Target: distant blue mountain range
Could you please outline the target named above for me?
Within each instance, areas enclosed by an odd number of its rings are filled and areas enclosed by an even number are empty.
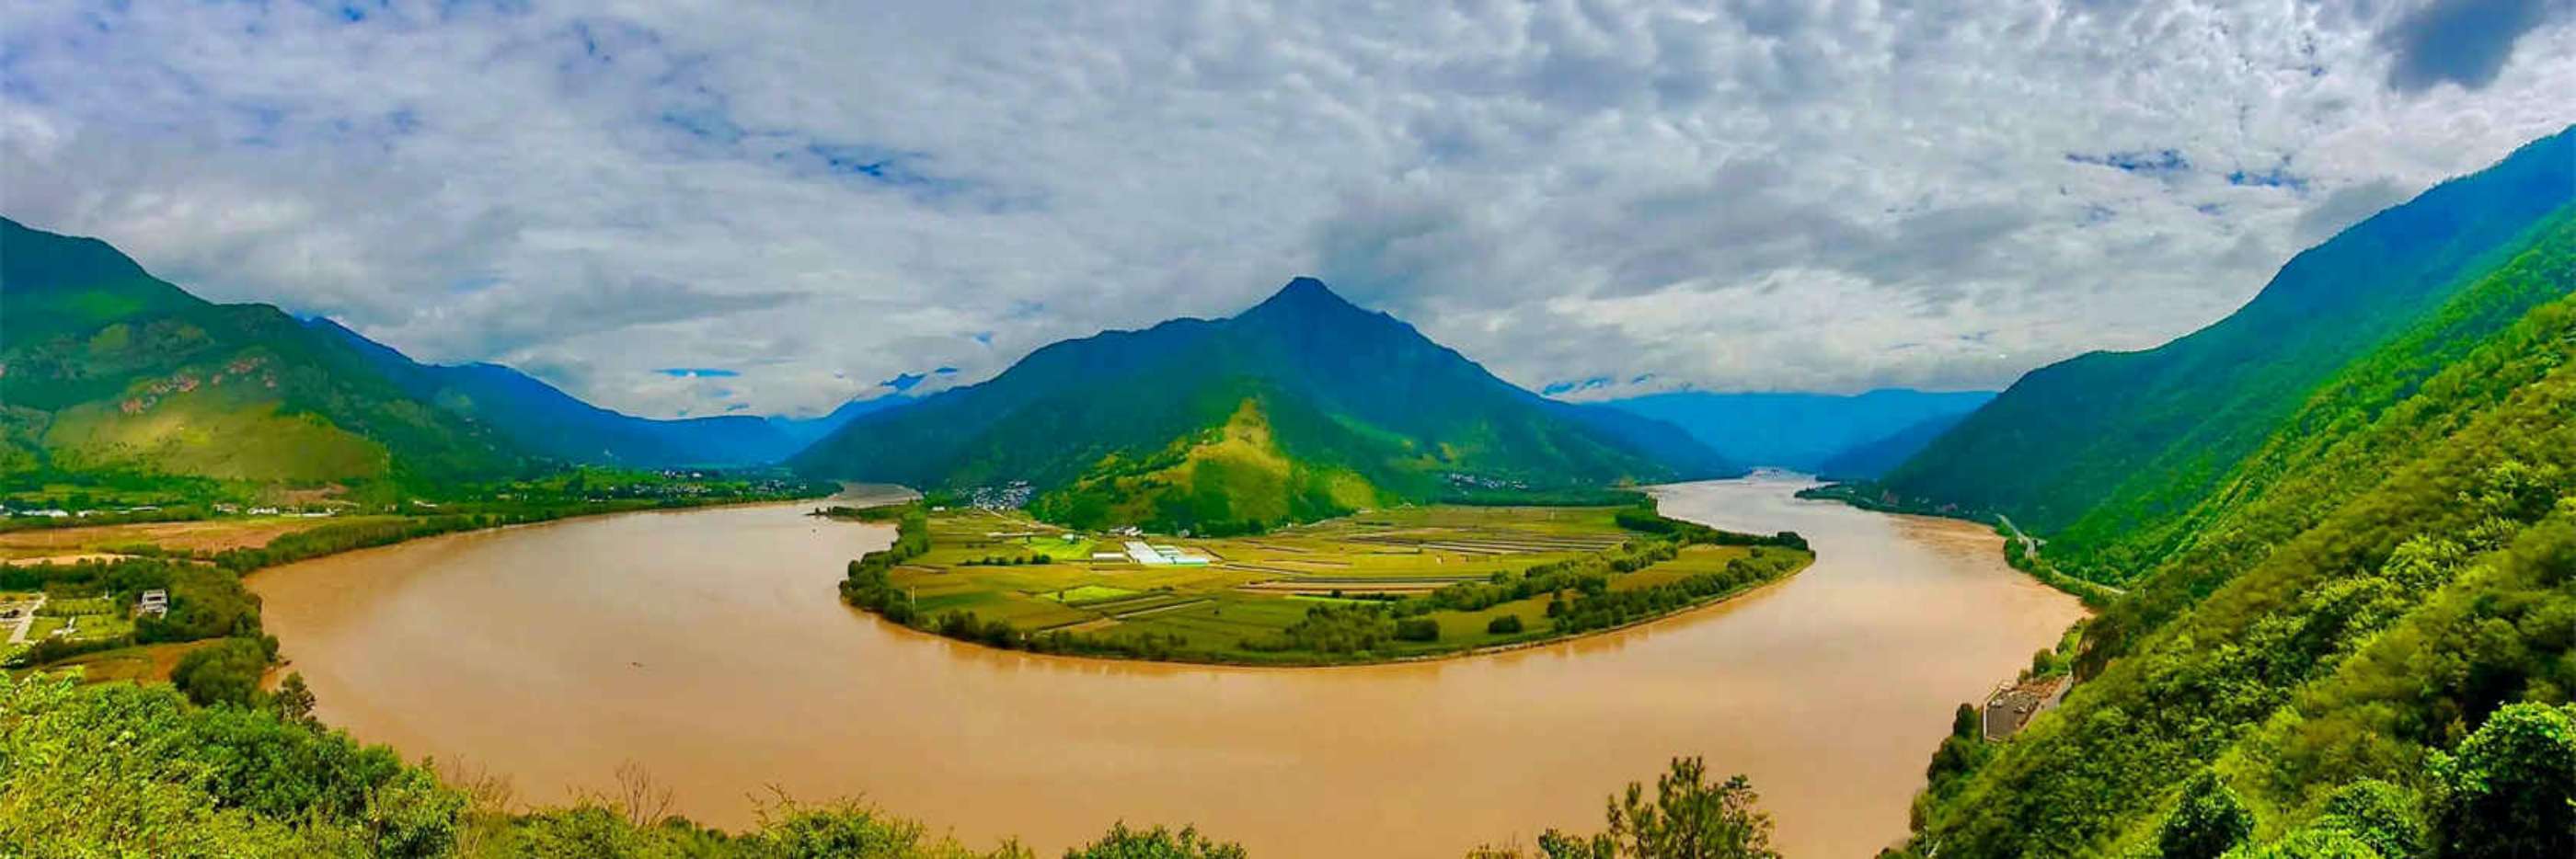
[[[439,405],[491,427],[528,452],[567,461],[647,467],[760,465],[780,462],[855,417],[913,402],[902,392],[849,402],[821,417],[801,419],[739,415],[662,420],[637,417],[592,405],[516,369],[489,363],[438,365],[421,363],[325,318],[307,319],[307,326],[337,337],[368,358],[376,370],[417,399]]]
[[[1996,395],[1992,392],[1927,392],[1905,389],[1882,389],[1859,394],[1673,392],[1607,401],[1599,404],[1679,426],[1728,461],[1796,470],[1840,478],[1873,478],[1910,456]]]

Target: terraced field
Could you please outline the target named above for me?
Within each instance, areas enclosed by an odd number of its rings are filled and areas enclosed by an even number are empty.
[[[1616,508],[1430,506],[1377,511],[1247,537],[1212,539],[1074,532],[1013,512],[937,509],[928,518],[931,549],[890,568],[888,579],[910,604],[910,616],[931,619],[970,613],[979,625],[998,621],[1029,637],[1061,632],[1096,638],[1152,639],[1183,657],[1233,661],[1299,661],[1310,656],[1268,657],[1260,642],[1277,640],[1319,605],[1392,605],[1456,585],[1504,581],[1536,568],[1636,551],[1669,538],[1622,528]],[[1436,638],[1413,637],[1379,648],[1385,658],[1495,646],[1554,637],[1550,603],[1580,596],[1570,588],[1467,610],[1440,609],[1417,613],[1438,626]],[[1689,544],[1667,559],[1629,572],[1603,570],[1610,592],[1648,588],[1727,568],[1731,561],[1788,549]],[[1144,563],[1128,549],[1131,541],[1205,560],[1203,564]],[[1506,615],[1519,618],[1518,630],[1491,625]],[[1803,566],[1808,556],[1770,562]]]

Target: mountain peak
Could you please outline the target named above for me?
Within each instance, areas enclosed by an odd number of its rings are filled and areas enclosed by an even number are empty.
[[[1333,291],[1324,282],[1312,277],[1300,276],[1293,279],[1259,306],[1286,305],[1356,307]]]
[[[1312,321],[1319,318],[1344,315],[1365,316],[1370,314],[1331,290],[1325,283],[1313,277],[1300,276],[1293,279],[1271,297],[1242,314],[1240,318],[1286,317]]]

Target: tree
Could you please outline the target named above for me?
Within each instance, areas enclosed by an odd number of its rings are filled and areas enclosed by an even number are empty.
[[[2254,818],[2234,792],[2218,780],[2214,771],[2204,770],[2185,786],[2181,802],[2164,823],[2159,835],[2159,843],[2164,859],[2217,859],[2246,838],[2254,827]]]
[[[205,706],[221,703],[248,706],[257,700],[259,694],[258,683],[268,664],[268,653],[258,640],[237,637],[224,639],[212,645],[193,650],[182,656],[172,673],[172,683],[194,703]]]
[[[1186,826],[1176,832],[1160,826],[1144,831],[1131,830],[1119,821],[1099,841],[1065,852],[1066,859],[1244,859],[1249,854],[1239,844],[1215,841],[1202,835],[1193,827]]]
[[[2435,752],[2431,758],[2435,784],[2434,827],[2446,857],[2560,857],[2576,855],[2576,706],[2553,707],[2534,703],[2517,703],[2499,709],[2452,753]]]
[[[289,674],[281,683],[280,687],[272,697],[272,705],[281,717],[289,721],[309,723],[314,721],[312,713],[317,701],[299,672]]]
[[[1490,620],[1487,627],[1488,634],[1503,635],[1518,634],[1524,630],[1524,623],[1518,615],[1501,615]]]
[[[1538,841],[1542,854],[1554,859],[1775,859],[1779,854],[1769,846],[1773,820],[1756,806],[1759,798],[1744,775],[1735,775],[1718,784],[1708,783],[1704,761],[1695,756],[1673,759],[1670,771],[1657,780],[1655,799],[1646,799],[1642,784],[1630,782],[1623,795],[1614,796],[1607,805],[1608,832],[1585,838],[1549,829]]]

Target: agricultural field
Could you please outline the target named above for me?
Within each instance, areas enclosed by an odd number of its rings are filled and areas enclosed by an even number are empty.
[[[1207,539],[1072,531],[1012,511],[935,510],[923,521],[929,548],[884,568],[888,598],[905,604],[896,613],[927,629],[978,640],[1079,637],[1083,644],[1134,642],[1154,658],[1247,663],[1341,662],[1414,657],[1535,641],[1599,627],[1560,629],[1554,613],[1585,596],[1571,577],[1563,589],[1461,602],[1457,594],[1543,570],[1584,570],[1602,592],[1648,589],[1730,569],[1732,561],[1760,558],[1762,580],[1802,568],[1811,556],[1793,548],[1703,544],[1622,527],[1619,508],[1426,506],[1377,511],[1250,536]],[[1404,635],[1370,637],[1363,653],[1318,653],[1291,632],[1321,605],[1383,614],[1361,626],[1403,624]],[[1131,542],[1151,558],[1176,557],[1180,562],[1141,562]],[[1686,605],[1662,605],[1656,616],[1707,601],[1696,597]]]
[[[181,521],[34,529],[0,532],[0,562],[35,563],[51,558],[65,562],[118,555],[146,546],[175,554],[214,553],[230,549],[263,547],[280,536],[338,523],[397,521],[405,517],[388,515],[309,517],[289,516],[247,516]]]

